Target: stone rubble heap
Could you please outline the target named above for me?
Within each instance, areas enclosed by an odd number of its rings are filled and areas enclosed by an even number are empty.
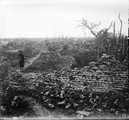
[[[31,97],[39,101],[43,104],[44,107],[51,110],[58,108],[70,111],[70,114],[73,115],[78,114],[84,116],[89,116],[96,113],[100,112],[101,113],[105,111],[112,113],[117,116],[122,115],[126,115],[129,111],[129,95],[127,91],[124,91],[127,89],[128,85],[128,72],[127,70],[123,70],[122,66],[119,64],[114,60],[113,60],[109,57],[106,58],[108,59],[102,59],[98,62],[93,62],[89,63],[89,66],[85,66],[85,67],[80,69],[76,68],[74,70],[65,68],[61,71],[55,71],[52,73],[18,73],[14,72],[12,75],[12,80],[3,82],[3,89],[4,93],[1,95],[3,99],[1,107],[1,111],[4,113],[13,113],[12,111],[16,112],[15,109],[18,105],[18,103],[14,99],[18,94]],[[7,103],[8,100],[8,105]]]

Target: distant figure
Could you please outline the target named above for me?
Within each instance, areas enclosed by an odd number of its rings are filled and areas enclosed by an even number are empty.
[[[22,51],[19,51],[19,56],[18,54],[19,60],[20,71],[21,70],[22,70],[24,66],[24,55]]]

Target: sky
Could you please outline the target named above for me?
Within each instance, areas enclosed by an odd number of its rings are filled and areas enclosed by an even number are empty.
[[[116,22],[116,31],[117,33],[120,28],[120,22],[118,18],[118,14],[120,13],[122,21],[123,21],[123,26],[122,33],[127,35],[128,33],[127,28],[128,30],[128,12],[129,0],[0,0],[0,38],[16,38],[23,37],[21,38],[46,37],[59,37],[63,36],[68,37],[84,37],[84,32],[83,32],[81,27],[76,27],[80,24],[80,20],[85,19],[92,22],[96,23],[101,22],[100,26],[98,27],[98,31],[104,28],[108,28],[111,22],[114,21]],[[85,31],[85,36],[88,37],[92,37],[92,34],[87,30]],[[111,28],[110,31],[113,31],[113,28]]]

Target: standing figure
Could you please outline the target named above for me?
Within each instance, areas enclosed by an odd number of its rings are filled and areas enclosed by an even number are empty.
[[[19,56],[18,54],[19,60],[20,71],[21,70],[22,70],[24,66],[24,55],[22,51],[19,51]]]

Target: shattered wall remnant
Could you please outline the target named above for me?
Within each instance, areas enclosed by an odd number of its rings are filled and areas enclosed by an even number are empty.
[[[102,57],[99,62],[93,62],[89,63],[89,66],[86,66],[80,69],[75,69],[70,71],[72,72],[66,70],[66,74],[64,75],[72,76],[76,79],[72,80],[69,81],[71,82],[77,82],[78,85],[82,82],[85,87],[86,90],[87,88],[87,91],[102,92],[106,92],[118,90],[122,90],[128,88],[128,83],[129,85],[128,78],[129,74],[128,73],[128,69],[124,67],[117,61],[112,57],[110,56],[105,56],[107,57]],[[79,89],[79,86],[76,88]],[[64,70],[63,73],[65,73]]]

